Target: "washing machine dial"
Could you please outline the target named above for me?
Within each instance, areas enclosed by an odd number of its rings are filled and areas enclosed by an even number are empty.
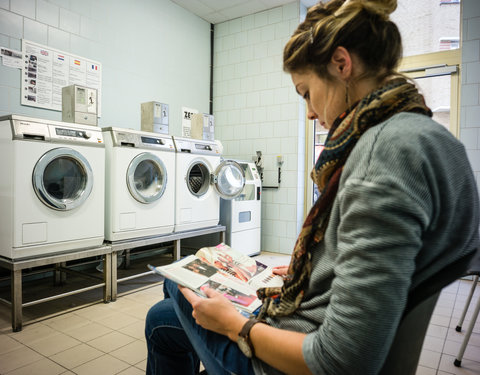
[[[86,139],[90,139],[92,135],[90,131],[86,131],[83,133],[83,137]]]

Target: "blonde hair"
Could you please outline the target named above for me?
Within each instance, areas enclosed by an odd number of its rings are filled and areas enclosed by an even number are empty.
[[[397,0],[332,0],[324,4],[319,3],[309,9],[305,21],[300,24],[284,48],[284,70],[289,73],[312,70],[320,76],[327,79],[331,78],[326,68],[336,48],[341,46],[357,56],[363,64],[365,69],[364,76],[375,77],[380,81],[386,77],[394,74],[402,53],[401,37],[397,27],[388,17],[397,8]]]

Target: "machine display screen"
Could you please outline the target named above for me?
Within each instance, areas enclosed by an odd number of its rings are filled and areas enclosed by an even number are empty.
[[[56,134],[62,136],[77,137],[82,138],[84,137],[84,133],[81,131],[74,130],[70,129],[59,128],[55,128]]]
[[[143,143],[154,144],[159,144],[161,145],[165,143],[160,139],[147,137],[141,137],[141,139]]]

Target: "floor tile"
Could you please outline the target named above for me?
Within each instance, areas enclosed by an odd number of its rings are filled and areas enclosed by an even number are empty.
[[[132,366],[117,374],[120,375],[144,375],[145,373],[145,371],[143,371],[133,366]]]
[[[440,361],[439,370],[444,371],[448,373],[459,375],[476,375],[480,374],[480,362],[478,362],[466,359],[462,360],[461,367],[454,366],[455,357],[447,354],[443,354]]]
[[[59,364],[68,369],[72,369],[99,357],[105,354],[99,350],[92,347],[83,343],[76,346],[56,354],[50,357],[54,361]]]
[[[78,375],[110,375],[117,374],[122,371],[130,367],[130,365],[122,361],[107,354],[77,367],[72,371]]]
[[[65,335],[66,334],[82,342],[87,342],[99,337],[103,336],[109,333],[113,332],[113,330],[103,325],[93,322],[89,324],[90,325],[75,328],[65,331]]]
[[[118,330],[120,332],[129,336],[133,337],[137,339],[143,339],[145,335],[145,320],[140,320],[128,326],[122,328]]]
[[[78,345],[80,344],[80,341],[60,332],[56,334],[44,339],[40,339],[31,343],[26,343],[27,346],[39,353],[47,357],[51,356],[55,354]]]
[[[135,339],[119,332],[115,332],[115,331],[95,339],[88,342],[88,346],[89,345],[102,351],[108,353],[126,345],[136,340]]]
[[[41,323],[35,323],[37,324],[29,325],[25,326],[20,332],[13,332],[8,335],[15,340],[24,344],[27,343],[31,344],[36,341],[44,339],[57,334],[58,332],[51,328]]]
[[[428,350],[424,349],[426,350],[422,350],[419,361],[419,365],[426,367],[435,369],[438,368],[439,360],[440,362],[441,353],[436,352]]]
[[[139,362],[147,358],[147,350],[146,343],[139,340],[135,341],[109,353],[109,354],[130,364],[130,365],[134,365]]]
[[[436,375],[436,370],[432,368],[422,367],[424,366],[418,366],[417,370],[415,375]]]
[[[134,323],[138,322],[139,319],[133,317],[124,313],[120,312],[116,312],[104,319],[97,319],[97,323],[101,324],[111,329],[116,330],[123,328]]]
[[[23,345],[9,336],[5,334],[1,334],[0,337],[0,355],[6,353],[7,353],[16,349],[18,349],[23,346]]]
[[[51,360],[44,358],[38,361],[22,367],[5,374],[8,375],[57,375],[61,374],[65,372],[65,368]]]
[[[423,349],[430,350],[436,352],[442,353],[443,348],[445,340],[441,338],[438,338],[431,336],[426,335],[423,345]]]
[[[42,355],[27,347],[23,346],[22,347],[4,354],[0,355],[0,374],[5,374],[11,371],[38,361],[43,359]]]

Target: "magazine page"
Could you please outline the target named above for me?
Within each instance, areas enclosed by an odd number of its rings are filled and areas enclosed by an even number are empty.
[[[247,283],[252,286],[255,290],[261,287],[274,287],[283,285],[283,280],[281,276],[273,274],[272,268],[248,256],[233,249],[227,245],[222,243],[213,247],[204,247],[197,251],[196,256],[217,268],[219,272],[228,277],[234,278],[238,281]]]
[[[235,281],[219,272],[219,270],[194,255],[190,255],[177,262],[164,266],[157,267],[149,266],[153,271],[173,281],[194,291],[201,296],[205,296],[203,290],[207,287],[214,289],[223,295],[232,302],[237,307],[251,313],[261,305],[261,301],[257,298],[255,290],[247,284],[242,284]]]

